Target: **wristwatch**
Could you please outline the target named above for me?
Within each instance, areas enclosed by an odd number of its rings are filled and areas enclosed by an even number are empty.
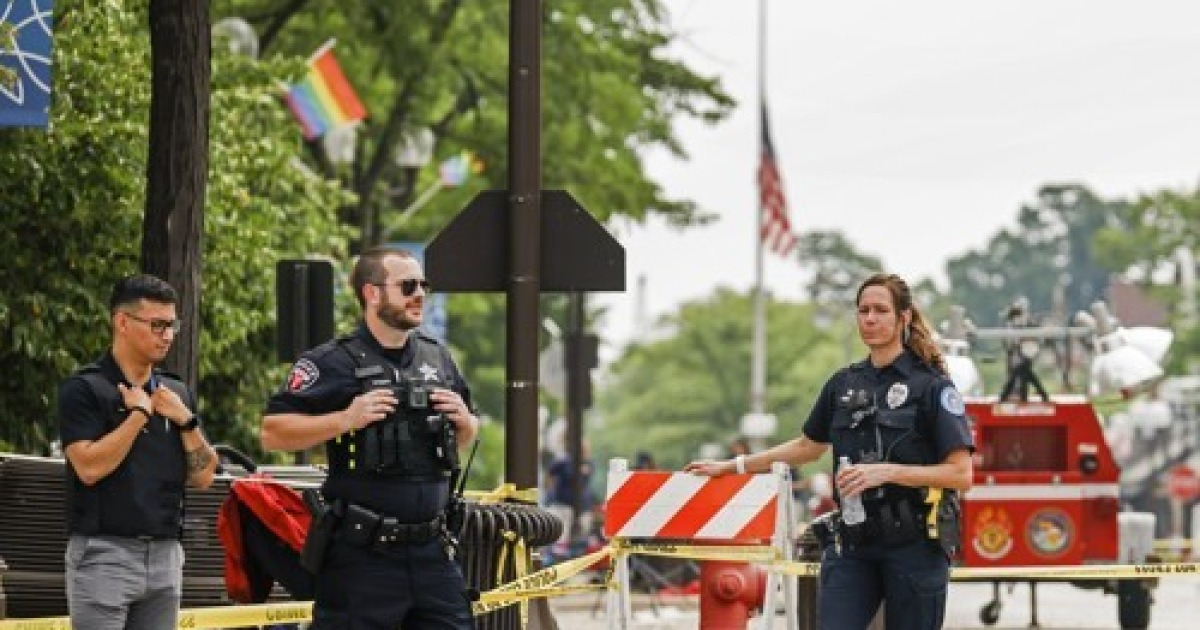
[[[189,420],[188,420],[180,426],[180,431],[187,432],[193,431],[199,428],[201,423],[198,414],[193,414]]]

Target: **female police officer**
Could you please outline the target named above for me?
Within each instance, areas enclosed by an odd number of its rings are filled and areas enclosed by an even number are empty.
[[[941,503],[925,503],[944,489],[962,492],[970,487],[972,476],[972,443],[960,395],[946,375],[944,361],[906,283],[897,275],[875,274],[862,283],[856,297],[858,332],[870,351],[868,359],[839,370],[825,384],[799,437],[762,452],[725,461],[700,461],[689,464],[685,471],[708,475],[767,471],[775,460],[797,465],[818,459],[832,444],[835,461],[845,456],[853,465],[835,471],[839,501],[861,495],[868,518],[860,525],[848,525],[835,518],[829,525],[821,571],[820,628],[831,630],[865,629],[884,600],[888,630],[941,628],[943,619],[949,570],[949,552],[957,542],[957,508],[952,496]],[[941,515],[940,529],[927,527],[930,509]]]

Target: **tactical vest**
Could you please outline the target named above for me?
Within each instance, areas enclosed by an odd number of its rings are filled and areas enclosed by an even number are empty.
[[[935,447],[926,424],[934,410],[929,408],[928,390],[935,384],[937,378],[918,369],[909,378],[891,386],[872,385],[869,380],[858,375],[855,369],[848,370],[839,388],[839,393],[865,389],[870,393],[869,406],[858,407],[839,401],[831,424],[834,459],[846,455],[853,464],[883,462],[912,465],[935,465]],[[924,490],[890,483],[864,492],[864,504],[869,517],[893,520],[902,510],[915,517],[923,513]],[[888,402],[889,389],[902,385],[906,391],[902,402],[894,405]],[[894,392],[893,401],[900,399]]]
[[[167,436],[142,434],[121,463],[112,473],[91,486],[87,486],[72,472],[69,476],[68,491],[69,531],[76,534],[134,537],[176,538],[180,535],[186,477],[185,460],[181,441],[173,434]],[[80,369],[75,375],[86,382],[108,417],[106,432],[113,430],[128,414],[117,387],[103,374],[98,364],[91,364]],[[161,386],[170,387],[184,402],[191,398],[184,384],[176,376],[155,370],[153,376]],[[166,420],[155,414],[148,422],[159,423]]]
[[[392,389],[398,403],[391,415],[362,429],[348,432],[326,443],[332,473],[373,473],[412,478],[439,479],[448,477],[450,469],[439,445],[439,422],[449,422],[433,409],[429,394],[433,388],[448,388],[447,371],[443,353],[437,343],[414,333],[409,339],[414,345],[414,355],[409,367],[403,370],[392,365],[376,350],[354,335],[341,338],[336,342],[355,361],[355,378],[359,381],[361,393],[382,388]]]

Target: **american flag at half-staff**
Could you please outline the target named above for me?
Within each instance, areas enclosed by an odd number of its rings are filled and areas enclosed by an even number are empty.
[[[760,236],[765,246],[773,252],[784,257],[789,256],[798,244],[798,238],[792,228],[788,215],[788,209],[781,178],[771,137],[767,110],[765,103],[762,107],[761,124],[761,151],[758,176],[761,209]]]

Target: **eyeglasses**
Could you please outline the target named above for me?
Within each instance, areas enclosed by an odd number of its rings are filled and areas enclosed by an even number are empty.
[[[393,283],[372,283],[376,286],[382,287],[393,286],[398,287],[401,291],[402,295],[406,297],[412,296],[415,292],[418,286],[426,293],[430,293],[431,286],[428,280],[424,279],[406,279]]]
[[[150,329],[154,334],[163,335],[169,330],[176,335],[180,332],[182,325],[182,320],[178,319],[167,320],[165,319],[149,319],[143,318],[125,311],[125,315],[137,321],[148,325]]]

